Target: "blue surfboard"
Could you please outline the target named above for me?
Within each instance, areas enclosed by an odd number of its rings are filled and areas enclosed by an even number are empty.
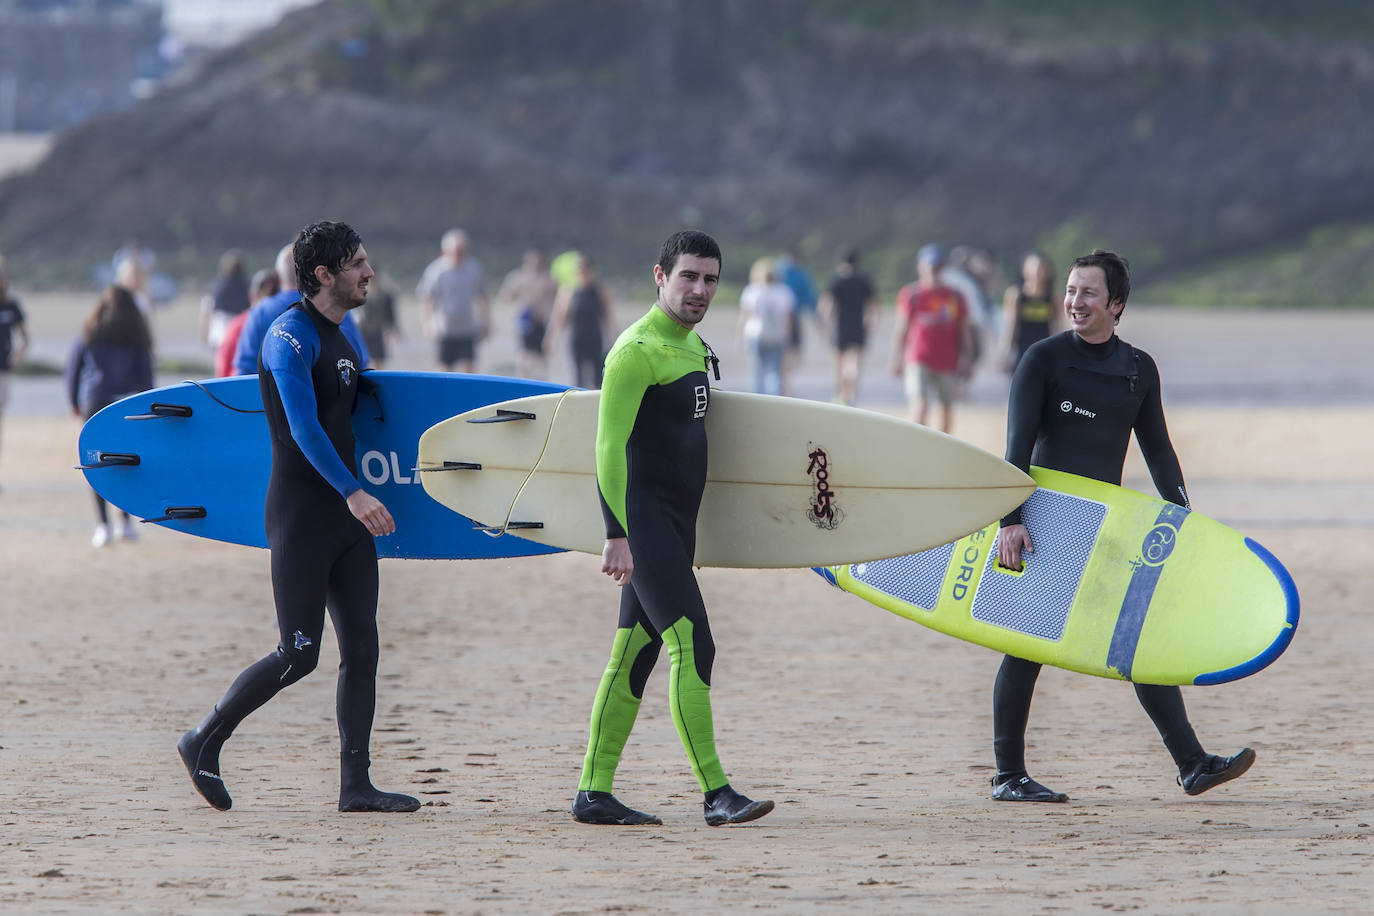
[[[265,548],[264,506],[271,465],[271,447],[257,379],[255,375],[178,384],[133,395],[100,411],[85,424],[79,438],[79,464],[91,486],[110,503],[146,521],[204,538]],[[418,441],[426,429],[447,418],[491,403],[564,390],[564,386],[530,380],[459,374],[378,371],[365,373],[377,386],[376,395],[360,394],[353,421],[359,482],[386,505],[396,521],[396,533],[376,539],[378,556],[423,559],[468,559],[550,554],[558,549],[510,536],[494,538],[427,496],[416,468]]]

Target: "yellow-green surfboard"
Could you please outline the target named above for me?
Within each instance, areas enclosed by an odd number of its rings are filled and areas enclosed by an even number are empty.
[[[817,569],[831,583],[890,611],[950,635],[1018,657],[1092,675],[1151,684],[1217,684],[1244,677],[1266,667],[1284,651],[1293,637],[1300,612],[1297,590],[1286,569],[1261,545],[1216,521],[1155,497],[1074,475],[1032,467],[1032,476],[1039,487],[1022,508],[1034,549],[1019,574],[997,564],[995,523],[943,547],[891,559]]]

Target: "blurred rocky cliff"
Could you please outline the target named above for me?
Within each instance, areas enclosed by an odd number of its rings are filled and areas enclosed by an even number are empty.
[[[856,244],[904,261],[922,241],[973,242],[1005,254],[1036,244],[1066,251],[1094,244],[1116,245],[1140,265],[1184,269],[1210,258],[1292,239],[1316,226],[1366,218],[1374,208],[1374,122],[1364,114],[1374,90],[1374,48],[1359,41],[1318,41],[1247,31],[1211,40],[1029,41],[995,28],[870,28],[834,13],[839,4],[786,0],[584,0],[575,4],[541,0],[327,0],[214,57],[137,106],[74,128],[35,171],[0,184],[0,251],[33,264],[85,266],[131,234],[158,250],[166,266],[203,267],[229,246],[272,250],[311,218],[343,217],[362,229],[370,250],[404,266],[429,257],[442,229],[466,226],[484,250],[507,256],[529,243],[592,248],[610,267],[647,261],[662,235],[685,224],[705,228],[742,253],[799,242],[818,255]]]

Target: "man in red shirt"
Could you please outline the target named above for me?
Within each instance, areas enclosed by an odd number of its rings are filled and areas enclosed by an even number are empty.
[[[903,287],[897,296],[894,336],[893,374],[903,378],[911,420],[926,425],[932,399],[939,401],[941,414],[940,430],[949,433],[952,427],[952,407],[960,382],[959,373],[974,353],[974,340],[968,305],[960,293],[940,283],[938,273],[944,262],[944,251],[938,245],[930,244],[921,247],[917,257],[917,282]]]

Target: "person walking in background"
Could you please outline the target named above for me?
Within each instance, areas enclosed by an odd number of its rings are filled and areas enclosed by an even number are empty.
[[[808,316],[814,319],[818,303],[816,289],[809,272],[799,263],[795,249],[790,247],[776,259],[775,269],[778,279],[792,291],[794,302],[794,316],[788,345],[784,357],[781,380],[781,394],[791,394],[791,378],[801,360],[804,344],[802,323]]]
[[[475,372],[477,343],[486,337],[489,329],[489,303],[483,288],[484,274],[480,261],[470,255],[468,236],[461,229],[451,229],[441,237],[441,255],[427,266],[417,289],[425,329],[437,342],[437,360],[444,371],[458,370],[467,373]]]
[[[202,299],[201,308],[200,333],[202,340],[213,350],[217,350],[229,323],[238,315],[247,311],[251,305],[248,279],[245,274],[245,262],[243,252],[236,250],[231,250],[222,254],[218,275],[208,294]]]
[[[4,257],[0,255],[0,433],[2,433],[5,408],[8,398],[13,369],[21,364],[29,343],[24,313],[19,302],[10,295],[7,265]]]
[[[1129,264],[1115,253],[1099,249],[1072,262],[1062,306],[1071,329],[1030,346],[1012,378],[1008,411],[1006,460],[1027,473],[1032,464],[1118,485],[1133,431],[1160,495],[1186,510],[1189,505],[1181,468],[1167,431],[1158,369],[1150,356],[1120,339],[1115,332],[1130,292]],[[1025,762],[1025,732],[1040,664],[1006,655],[998,672],[993,692],[994,752],[998,773],[992,778],[992,797],[1002,802],[1065,802],[1067,795],[1048,789],[1029,776]],[[1228,758],[1206,754],[1189,723],[1180,687],[1135,684],[1136,697],[1154,723],[1178,769],[1178,781],[1188,795],[1197,795],[1245,773],[1256,757],[1249,747]],[[1033,553],[1032,538],[1018,507],[1002,519],[996,546],[999,564],[1008,569],[1021,570],[1023,554]]]
[[[902,288],[898,295],[894,331],[893,373],[904,380],[910,419],[923,425],[927,423],[932,400],[940,405],[940,429],[948,434],[952,428],[953,404],[958,392],[960,367],[972,358],[974,344],[969,309],[961,294],[939,282],[939,272],[944,263],[944,252],[937,244],[927,244],[919,250],[917,258],[917,281]]]
[[[542,379],[548,376],[544,350],[544,340],[560,286],[550,273],[551,269],[543,249],[531,248],[524,253],[521,265],[507,274],[496,296],[497,307],[509,306],[513,309],[516,330],[519,341],[519,372],[524,377]]]
[[[257,373],[260,351],[269,329],[275,320],[301,299],[292,246],[288,244],[278,251],[274,269],[281,290],[254,305],[249,311],[241,332],[235,353],[234,366],[236,374],[245,375]],[[370,364],[370,354],[354,319],[351,314],[345,313],[339,327],[360,358],[359,368],[367,368]]]
[[[868,335],[876,323],[876,295],[871,281],[858,270],[859,254],[855,249],[845,254],[836,268],[835,276],[821,297],[818,312],[822,323],[829,326],[835,351],[834,399],[851,407],[856,404],[863,353]]]
[[[790,288],[780,281],[775,260],[761,258],[751,265],[749,282],[741,292],[739,318],[742,335],[753,356],[754,364],[754,391],[776,396],[783,393],[783,363],[786,351],[791,342],[793,329],[799,319],[796,313],[796,300]]]
[[[596,436],[597,480],[606,535],[601,571],[622,587],[618,622],[611,655],[595,697],[584,764],[571,812],[579,823],[622,826],[660,824],[660,818],[628,807],[612,795],[615,772],[637,715],[646,683],[664,644],[670,653],[669,703],[678,733],[702,792],[705,821],[710,826],[742,823],[762,817],[773,809],[773,801],[752,801],[732,788],[716,753],[710,693],[715,647],[703,599],[692,568],[697,517],[706,481],[707,456],[706,419],[710,398],[708,371],[715,357],[693,328],[705,317],[718,285],[722,262],[719,245],[705,233],[683,230],[663,243],[653,273],[658,292],[654,306],[619,336],[607,358]]]
[[[261,349],[258,379],[273,457],[264,513],[280,642],[274,650],[238,675],[204,722],[183,735],[176,746],[196,791],[214,808],[228,811],[233,801],[220,773],[220,748],[245,718],[317,667],[326,609],[334,624],[340,658],[336,702],[340,747],[340,787],[337,808],[342,812],[412,812],[421,806],[416,797],[377,790],[369,779],[370,739],[375,710],[379,639],[377,624],[378,566],[375,538],[393,533],[396,525],[386,506],[362,488],[357,479],[352,418],[360,386],[360,358],[340,329],[343,316],[365,303],[373,274],[359,235],[345,223],[317,222],[303,228],[292,246],[295,274],[304,297],[273,323]]]
[[[610,294],[599,280],[593,259],[584,253],[578,257],[578,281],[575,287],[558,291],[544,345],[546,353],[550,353],[564,327],[569,327],[575,386],[588,389],[601,388],[606,350],[604,342],[606,330],[611,327],[614,321]]]
[[[235,375],[234,362],[238,345],[245,324],[251,312],[251,307],[268,298],[277,294],[280,290],[280,285],[274,268],[263,268],[254,273],[249,284],[250,307],[233,318],[225,328],[223,336],[215,353],[215,370],[217,378]]]
[[[84,322],[66,363],[66,385],[69,404],[74,414],[87,420],[103,408],[126,396],[150,389],[153,385],[152,340],[148,324],[130,291],[120,286],[108,286]],[[113,535],[106,501],[96,493],[95,498],[98,522],[92,538],[92,546],[99,548],[111,543]],[[122,513],[121,538],[132,541],[138,539],[137,529],[128,513]]]
[[[1003,297],[1003,316],[1002,325],[1004,334],[1003,365],[1007,373],[1012,373],[1031,345],[1050,336],[1057,331],[1059,309],[1055,299],[1056,294],[1053,268],[1048,258],[1039,252],[1033,250],[1024,257],[1021,269],[1021,283],[1007,288]]]
[[[391,349],[399,334],[399,329],[396,288],[373,262],[372,267],[375,273],[371,281],[367,303],[362,309],[358,327],[368,353],[371,367],[375,369],[384,369]]]

